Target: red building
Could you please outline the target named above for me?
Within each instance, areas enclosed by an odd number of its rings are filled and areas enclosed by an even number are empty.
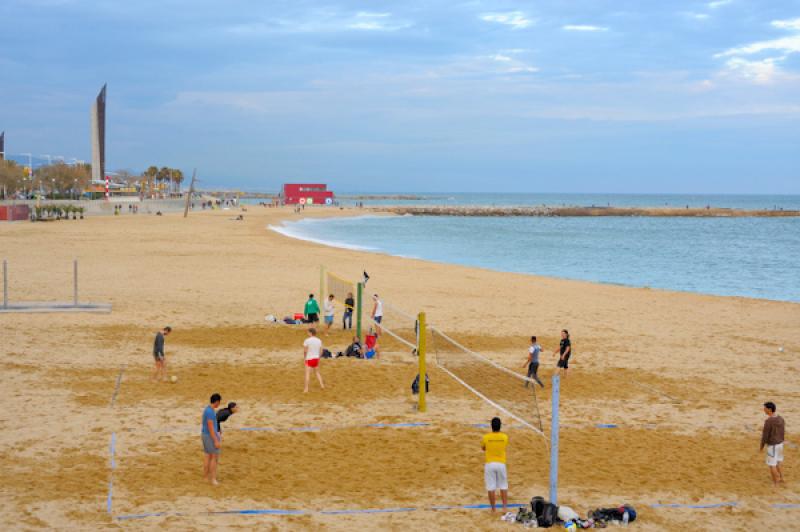
[[[281,196],[282,203],[288,205],[302,204],[315,205],[329,205],[333,204],[334,198],[334,192],[327,190],[327,185],[323,184],[284,184],[282,189]]]

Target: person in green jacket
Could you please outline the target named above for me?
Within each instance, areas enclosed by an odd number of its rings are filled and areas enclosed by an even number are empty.
[[[304,312],[305,322],[313,324],[319,322],[319,318],[320,308],[317,301],[315,299],[313,294],[309,294],[309,298],[305,305]]]

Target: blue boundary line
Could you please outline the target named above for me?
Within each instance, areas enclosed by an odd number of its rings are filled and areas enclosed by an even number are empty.
[[[653,508],[678,508],[701,509],[710,509],[726,507],[734,507],[738,506],[738,502],[721,502],[723,503],[701,504],[681,504],[677,503],[665,504],[651,504],[650,507]]]
[[[124,370],[126,369],[124,364],[120,366],[120,371],[118,375],[114,391],[111,398],[109,406],[112,407],[114,406],[120,387]]]
[[[107,507],[107,512],[110,516],[112,513],[113,491],[113,472],[116,466],[115,459],[116,433],[112,432],[109,446],[110,458],[109,465],[110,465],[108,494],[106,503]]]
[[[772,507],[778,509],[800,509],[800,504],[792,504],[776,503],[778,504],[773,504]]]

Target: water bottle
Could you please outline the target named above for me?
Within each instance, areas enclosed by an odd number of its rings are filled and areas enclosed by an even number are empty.
[[[622,526],[627,526],[629,522],[629,513],[626,509],[626,511],[624,511],[622,518]]]

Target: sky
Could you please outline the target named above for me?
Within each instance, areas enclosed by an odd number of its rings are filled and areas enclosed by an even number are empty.
[[[284,182],[325,182],[340,192],[463,192],[800,193],[800,0],[722,0],[424,1],[354,1],[136,0],[3,0],[0,4],[0,131],[6,130],[6,151],[90,160],[89,111],[96,93],[108,82],[107,169],[140,171],[152,164],[197,171],[203,187],[274,191]]]

